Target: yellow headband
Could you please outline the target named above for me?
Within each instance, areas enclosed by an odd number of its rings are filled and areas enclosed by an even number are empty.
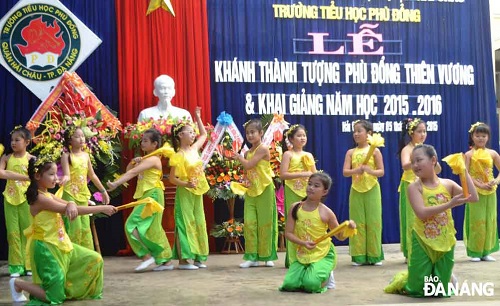
[[[180,129],[181,130],[183,127],[188,126],[192,126],[190,122],[188,121],[184,122],[182,122],[176,125],[173,130],[174,135],[176,135]]]
[[[484,125],[484,123],[483,122],[479,122],[479,121],[475,123],[471,125],[471,126],[468,132],[471,133],[473,133],[476,128],[480,125]]]
[[[295,124],[293,125],[287,130],[285,134],[286,138],[289,138],[290,134],[298,128],[301,126],[299,124]]]
[[[243,124],[243,127],[246,128],[246,126],[253,120],[251,119],[247,121]]]
[[[12,130],[10,134],[12,135],[13,133],[22,128],[24,127],[22,125],[18,125],[16,126],[15,126],[13,130]]]
[[[408,134],[411,135],[413,134],[415,128],[421,123],[423,123],[423,121],[419,118],[413,118],[412,120],[411,118],[408,124]]]

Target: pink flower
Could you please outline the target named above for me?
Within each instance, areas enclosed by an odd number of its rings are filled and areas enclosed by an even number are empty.
[[[102,202],[103,200],[102,193],[100,192],[95,192],[93,195],[94,199],[98,201],[98,202]]]

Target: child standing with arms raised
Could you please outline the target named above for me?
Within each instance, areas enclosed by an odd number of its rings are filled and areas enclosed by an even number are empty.
[[[312,293],[320,293],[330,289],[334,289],[335,285],[333,277],[333,271],[336,265],[336,256],[334,246],[330,239],[325,239],[317,243],[313,242],[324,235],[328,229],[332,230],[339,226],[336,216],[326,205],[320,202],[326,197],[332,185],[332,181],[329,175],[325,173],[315,173],[310,176],[307,186],[307,195],[305,199],[294,204],[289,212],[286,225],[286,235],[287,239],[297,245],[296,260],[290,266],[280,290],[285,291],[293,291],[302,290]],[[345,240],[342,232],[335,235],[340,240]],[[356,224],[350,219],[349,227],[356,228]]]
[[[158,266],[153,269],[154,271],[173,270],[174,266],[171,262],[172,253],[169,242],[161,223],[162,219],[162,212],[155,212],[150,216],[143,219],[141,215],[146,205],[146,203],[135,207],[125,223],[125,231],[127,239],[132,249],[137,256],[144,261],[135,268],[136,273],[146,269],[152,264],[156,262]],[[134,199],[144,199],[150,197],[164,207],[164,186],[162,180],[163,175],[162,170],[162,165],[160,157],[154,155],[143,159],[140,157],[134,158],[127,167],[126,173],[113,182],[107,181],[108,190],[112,191],[122,184],[137,176],[138,178]],[[162,141],[160,133],[155,129],[148,129],[143,134],[140,145],[145,154],[151,153],[160,147]]]
[[[276,198],[274,189],[273,178],[274,174],[269,163],[270,157],[269,148],[261,143],[261,139],[263,135],[262,122],[258,119],[252,119],[244,125],[247,140],[251,145],[250,150],[243,156],[236,153],[234,158],[240,162],[245,170],[246,174],[246,178],[249,185],[245,195],[244,214],[245,230],[244,228],[245,248],[244,262],[240,264],[240,268],[246,268],[259,266],[259,261],[264,261],[266,266],[271,267],[275,266],[273,260],[277,260],[277,215]]]
[[[284,182],[285,206],[285,223],[292,204],[300,201],[306,197],[306,189],[308,180],[310,175],[316,172],[316,168],[314,159],[311,153],[302,151],[307,142],[306,128],[300,124],[294,124],[285,133],[285,143],[283,147],[287,147],[286,139],[291,146],[283,155],[280,170],[280,177]],[[286,247],[286,253],[285,266],[287,267],[296,260],[296,246],[292,243],[288,243]]]
[[[28,168],[29,159],[32,157],[26,150],[31,140],[31,134],[25,127],[17,126],[11,133],[11,143],[12,153],[2,156],[0,163],[0,178],[7,180],[4,194],[4,207],[8,245],[8,258],[9,272],[11,277],[18,277],[25,274],[32,275],[27,269],[28,258],[25,257],[26,241],[23,231],[30,226],[32,218],[29,209],[25,194],[29,185]]]
[[[201,119],[201,108],[197,107],[195,113],[195,118],[201,135],[196,140],[196,133],[193,127],[190,123],[181,123],[173,127],[173,131],[172,135],[174,148],[176,152],[170,159],[170,165],[171,167],[169,179],[172,184],[176,185],[175,206],[174,214],[175,220],[175,233],[176,241],[174,247],[174,259],[179,259],[179,269],[188,270],[194,270],[208,267],[202,262],[206,261],[209,251],[205,217],[203,205],[203,195],[210,189],[203,170],[203,163],[200,157],[199,151],[207,138],[207,134]],[[194,261],[190,264],[189,259]]]
[[[80,206],[87,206],[91,196],[87,181],[90,179],[102,194],[103,200],[103,204],[109,204],[109,197],[104,187],[92,168],[92,164],[88,153],[84,151],[86,139],[82,128],[78,127],[76,128],[65,130],[65,145],[69,152],[62,153],[61,164],[64,174],[61,180],[60,185],[64,186],[64,192],[62,198],[65,200],[74,202]],[[94,245],[90,225],[90,219],[88,215],[83,215],[70,222],[64,217],[66,230],[72,242],[80,245],[92,250],[94,250]]]
[[[14,302],[27,301],[22,291],[29,291],[33,304],[39,305],[52,304],[59,304],[68,299],[98,299],[102,297],[103,283],[103,258],[96,252],[72,243],[65,231],[61,214],[65,214],[71,220],[82,214],[99,213],[110,215],[116,212],[116,207],[109,205],[89,206],[78,206],[73,202],[63,200],[49,193],[48,189],[54,188],[58,179],[57,174],[57,167],[55,163],[42,157],[37,160],[33,157],[29,162],[29,177],[31,181],[26,192],[30,213],[33,217],[33,222],[27,234],[29,254],[33,269],[33,283],[14,278],[10,279],[10,290]]]
[[[465,162],[477,190],[479,199],[478,203],[470,204],[466,204],[465,210],[464,231],[464,243],[466,247],[467,253],[473,262],[486,261],[496,261],[490,254],[499,250],[499,246],[497,224],[497,199],[496,192],[497,186],[500,182],[500,174],[495,180],[493,174],[493,165],[498,171],[500,168],[500,156],[496,151],[486,148],[490,137],[490,130],[489,126],[481,122],[477,122],[471,126],[469,133],[469,145],[473,148],[465,153]]]
[[[408,186],[408,198],[416,217],[412,226],[411,247],[408,260],[408,271],[398,273],[384,291],[388,293],[396,293],[419,297],[426,296],[424,291],[426,280],[430,277],[438,278],[438,282],[434,282],[435,286],[442,285],[445,292],[444,297],[449,292],[448,285],[451,279],[454,262],[454,247],[456,243],[454,223],[450,209],[465,203],[478,201],[478,197],[471,178],[466,170],[466,180],[470,193],[470,197],[464,198],[461,187],[450,179],[440,179],[436,173],[437,155],[435,150],[431,145],[416,145],[411,154],[412,168],[415,174],[419,179]]]
[[[375,149],[373,156],[369,159],[367,164],[364,164],[369,148],[368,139],[368,135],[372,134],[373,128],[372,123],[365,120],[360,120],[353,123],[353,137],[356,144],[356,147],[347,151],[345,158],[343,169],[343,175],[346,177],[352,177],[352,184],[349,197],[349,213],[350,217],[357,224],[358,234],[349,240],[349,248],[352,259],[352,265],[357,266],[365,264],[381,265],[384,258],[382,247],[382,210],[380,186],[378,182],[378,177],[384,176],[384,168],[382,155],[379,149]]]

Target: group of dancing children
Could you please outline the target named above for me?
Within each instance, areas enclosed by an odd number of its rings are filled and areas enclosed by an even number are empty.
[[[89,155],[84,150],[85,136],[81,128],[66,131],[65,140],[67,148],[61,159],[63,175],[59,181],[56,162],[41,156],[37,158],[26,152],[32,135],[24,127],[16,127],[11,134],[11,153],[3,155],[0,162],[0,178],[7,179],[4,202],[9,248],[10,289],[14,301],[27,300],[22,291],[29,292],[33,301],[60,303],[67,299],[96,299],[102,296],[103,258],[94,251],[88,214],[101,213],[111,215],[117,211],[113,205],[87,206],[91,196],[86,182],[90,179],[102,193],[104,205],[110,203],[107,191],[93,170]],[[456,240],[451,208],[467,203],[464,226],[464,241],[471,261],[494,261],[490,254],[499,250],[496,222],[496,190],[500,177],[493,178],[493,166],[500,169],[500,155],[487,147],[491,129],[484,123],[475,123],[469,131],[471,148],[465,155],[470,196],[464,198],[461,186],[448,179],[442,179],[437,176],[441,169],[433,146],[423,144],[426,138],[426,123],[419,119],[404,120],[403,136],[399,152],[403,173],[399,190],[401,237],[401,249],[408,262],[408,271],[397,275],[385,291],[423,297],[424,276],[439,275],[441,282],[446,283],[452,279],[454,248]],[[200,116],[201,109],[196,107],[195,120],[200,133],[197,137],[193,122],[184,122],[172,127],[173,148],[168,154],[171,169],[169,180],[176,186],[175,205],[175,240],[173,252],[161,224],[162,212],[144,216],[145,205],[136,206],[125,223],[126,237],[134,253],[143,260],[134,270],[140,272],[155,264],[154,271],[174,270],[173,260],[179,260],[178,269],[191,270],[205,268],[209,250],[206,224],[203,207],[203,196],[209,189],[199,152],[208,137]],[[340,226],[334,212],[322,203],[333,185],[329,174],[317,171],[313,155],[303,150],[307,142],[306,127],[296,123],[284,132],[284,147],[289,149],[282,156],[280,176],[284,183],[287,246],[285,264],[288,270],[280,290],[320,293],[336,287],[333,273],[336,263],[335,248],[329,239],[315,243],[320,236]],[[342,175],[352,178],[349,200],[349,228],[357,230],[358,234],[348,240],[352,265],[381,265],[384,258],[382,247],[382,213],[381,192],[378,178],[384,175],[383,157],[379,149],[365,162],[369,147],[368,137],[374,129],[369,121],[361,120],[353,122],[353,136],[356,146],[346,152]],[[262,143],[263,129],[260,119],[251,119],[244,126],[249,149],[244,155],[235,152],[233,158],[241,163],[245,171],[244,237],[246,250],[240,268],[257,267],[261,262],[271,268],[277,258],[277,210],[269,148]],[[111,191],[137,176],[137,186],[133,199],[151,198],[164,207],[164,193],[162,164],[159,156],[150,154],[162,146],[162,137],[156,129],[148,129],[143,134],[140,145],[146,156],[133,159],[122,176],[113,182],[107,182],[107,190]],[[47,192],[58,184],[65,188],[61,198]],[[20,280],[19,276],[33,274],[33,283]],[[341,231],[335,235],[341,241],[347,236]]]

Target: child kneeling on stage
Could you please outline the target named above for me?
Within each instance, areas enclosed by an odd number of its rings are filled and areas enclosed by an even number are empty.
[[[304,200],[293,205],[289,212],[287,220],[285,234],[288,241],[297,245],[297,260],[291,264],[283,283],[279,289],[282,291],[303,291],[313,293],[321,293],[329,289],[335,288],[335,284],[333,276],[333,271],[336,265],[336,256],[334,246],[329,238],[316,243],[314,241],[324,235],[328,229],[332,230],[339,226],[336,216],[321,200],[326,196],[332,184],[330,176],[325,173],[319,172],[311,175],[309,179],[306,191],[307,196]],[[335,235],[340,241],[345,239],[342,231]],[[351,219],[348,226],[353,229],[357,226]]]
[[[103,287],[103,260],[100,254],[71,242],[66,232],[61,214],[65,214],[72,221],[79,215],[95,213],[113,214],[117,211],[114,206],[109,205],[87,206],[78,206],[73,202],[63,200],[49,193],[48,189],[54,188],[58,179],[56,163],[43,158],[37,160],[33,158],[29,160],[28,172],[31,182],[26,192],[26,196],[33,219],[32,226],[25,231],[28,240],[27,247],[33,275],[33,283],[14,278],[10,279],[10,290],[14,302],[22,302],[27,300],[22,291],[29,292],[31,300],[30,305],[60,304],[68,299],[101,299]]]

